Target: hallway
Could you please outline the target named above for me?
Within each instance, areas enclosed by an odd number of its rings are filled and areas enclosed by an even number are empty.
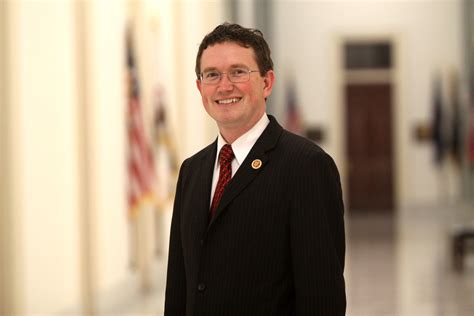
[[[369,216],[346,212],[347,244],[346,269],[348,316],[452,316],[474,315],[474,254],[468,256],[464,273],[453,273],[449,256],[449,232],[463,214],[438,206],[445,193],[451,197],[466,189],[471,200],[470,221],[474,221],[474,180],[472,172],[474,158],[468,157],[468,122],[474,122],[474,0],[382,1],[289,1],[226,0],[166,1],[142,0],[110,1],[28,1],[0,0],[0,69],[0,87],[0,138],[0,314],[28,316],[146,316],[163,314],[167,257],[155,254],[166,249],[169,219],[155,226],[150,205],[135,205],[128,200],[128,189],[134,187],[129,158],[135,156],[135,143],[128,137],[134,120],[128,105],[140,104],[140,128],[155,152],[158,201],[148,201],[148,193],[155,189],[141,190],[139,200],[159,204],[171,197],[176,187],[175,173],[183,161],[216,139],[216,126],[203,109],[193,70],[199,41],[223,20],[261,29],[271,45],[276,83],[266,110],[286,126],[290,105],[297,104],[302,126],[332,157],[339,168],[345,196],[350,196],[347,144],[352,144],[347,134],[346,85],[391,84],[391,108],[370,120],[391,129],[392,140],[377,148],[391,148],[394,177],[377,176],[393,186],[395,204],[418,206],[400,209],[393,219],[383,215]],[[465,148],[463,169],[457,167],[458,153],[452,152],[444,165],[433,163],[433,147],[429,130],[433,127],[437,94],[441,94],[445,124],[453,148]],[[383,70],[374,62],[347,67],[345,57],[349,47],[376,48],[382,44]],[[371,198],[380,196],[377,190],[358,187]],[[154,287],[145,297],[140,291],[152,282]],[[371,124],[361,124],[379,139]],[[166,208],[160,206],[160,214],[170,215]],[[163,128],[161,117],[166,117],[167,129]],[[439,77],[440,88],[433,81]]]
[[[462,220],[473,216],[472,208],[437,207],[420,207],[401,210],[395,218],[384,213],[376,215],[372,214],[346,214],[347,237],[346,278],[348,307],[346,316],[474,316],[474,254],[466,256],[464,273],[456,273],[451,268],[449,238],[450,231]],[[160,262],[157,266],[158,282],[154,292],[144,298],[138,298],[129,304],[122,301],[108,312],[104,311],[104,315],[111,316],[121,315],[136,316],[161,315],[163,311],[164,289],[166,262]]]

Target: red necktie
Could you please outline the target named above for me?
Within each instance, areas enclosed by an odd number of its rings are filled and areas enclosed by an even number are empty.
[[[234,154],[231,145],[227,144],[221,148],[219,156],[220,169],[218,182],[216,188],[213,198],[211,206],[211,219],[215,214],[215,212],[222,196],[225,188],[232,176],[232,172],[231,163],[234,157]]]

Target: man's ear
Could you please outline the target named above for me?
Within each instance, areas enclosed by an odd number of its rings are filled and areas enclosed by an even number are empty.
[[[275,80],[275,74],[273,70],[270,70],[265,74],[264,79],[264,97],[266,98],[271,94],[272,90]]]
[[[201,88],[202,90],[202,84],[200,80],[198,79],[197,78],[196,83],[197,88],[201,94],[202,96]]]

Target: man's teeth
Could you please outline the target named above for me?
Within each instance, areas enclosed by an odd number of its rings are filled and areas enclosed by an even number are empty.
[[[241,98],[232,98],[230,99],[218,100],[217,103],[222,104],[226,104],[235,103],[241,100],[239,99]]]

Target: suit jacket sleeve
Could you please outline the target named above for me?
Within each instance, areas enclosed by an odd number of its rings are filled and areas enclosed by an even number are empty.
[[[186,314],[186,280],[182,247],[181,238],[181,222],[180,218],[181,212],[181,203],[183,180],[183,171],[185,163],[183,163],[180,172],[177,185],[174,203],[170,237],[169,252],[167,276],[165,300],[165,315],[170,316],[174,315],[181,316]]]
[[[340,181],[337,169],[331,157],[321,151],[316,153],[311,153],[311,159],[305,159],[304,167],[298,177],[294,190],[291,213],[290,228],[292,260],[294,280],[296,315],[313,315],[336,316],[345,315],[346,303],[344,279],[343,275],[344,267],[345,245],[344,224],[343,215],[344,211]]]

